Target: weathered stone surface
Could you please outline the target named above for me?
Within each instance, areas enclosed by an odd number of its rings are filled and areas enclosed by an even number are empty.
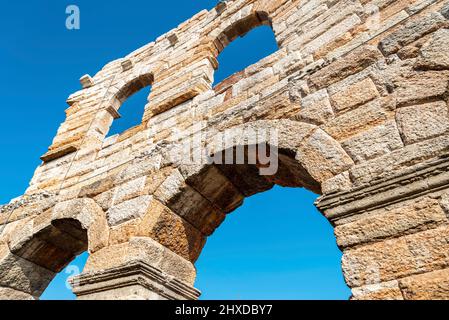
[[[447,300],[449,292],[449,269],[444,269],[406,278],[400,280],[399,283],[405,299],[410,300]]]
[[[421,55],[416,64],[417,69],[430,69],[434,70],[449,69],[449,55],[448,51],[443,49],[449,46],[449,29],[442,29],[437,31],[432,35],[432,39],[424,45],[421,49]]]
[[[156,241],[146,237],[134,237],[127,243],[107,247],[91,255],[88,260],[85,267],[84,272],[98,271],[123,265],[131,261],[141,260],[153,266],[161,269],[168,274],[188,283],[193,284],[195,279],[196,271],[193,265],[188,261],[172,252]]]
[[[352,183],[350,179],[349,172],[344,172],[340,174],[323,182],[322,185],[322,192],[325,194],[329,194],[346,191],[350,190]]]
[[[127,221],[131,219],[139,218],[143,216],[147,211],[150,205],[153,200],[153,196],[142,196],[122,203],[116,206],[111,207],[107,213],[107,218],[110,225],[114,226]]]
[[[353,164],[353,162],[340,145],[322,130],[317,130],[303,145],[300,149],[297,155],[298,160],[315,180],[322,182],[333,176],[343,172],[350,168]]]
[[[416,203],[400,208],[385,212],[374,213],[350,223],[340,225],[335,228],[335,232],[339,246],[345,247],[368,242],[381,241],[385,239],[432,228],[440,224],[449,223],[449,221],[437,200],[427,198]]]
[[[447,137],[443,136],[424,141],[416,144],[407,146],[401,149],[396,150],[383,156],[362,163],[355,166],[350,169],[351,179],[358,185],[363,184],[376,179],[381,179],[412,166],[420,163],[426,160],[431,159],[445,153],[449,148],[449,142]]]
[[[424,72],[413,73],[409,76],[400,78],[396,80],[398,86],[397,93],[397,105],[403,105],[417,104],[429,101],[430,99],[441,98],[443,97],[447,90],[449,77],[447,73],[444,73],[432,71]]]
[[[141,260],[136,260],[125,263],[124,265],[95,272],[85,273],[82,275],[72,278],[70,282],[74,290],[80,300],[197,300],[200,295],[200,292],[187,283],[167,274],[160,269]]]
[[[330,103],[328,94],[327,94],[326,90],[321,90],[307,96],[301,100],[301,105],[302,109],[297,116],[298,120],[303,120],[317,124],[322,124],[332,117],[334,113],[332,107]]]
[[[210,235],[221,223],[224,219],[224,213],[216,207],[200,193],[186,183],[180,172],[177,170],[170,176],[169,176],[155,193],[156,198],[169,208],[206,235]]]
[[[34,300],[35,298],[29,294],[23,292],[8,288],[0,288],[0,300]]]
[[[48,284],[55,275],[54,273],[17,256],[13,255],[5,245],[0,245],[0,287],[6,287],[23,292],[37,298],[44,291]]]
[[[381,53],[375,48],[371,46],[364,46],[355,50],[344,57],[339,59],[335,62],[313,74],[310,78],[311,85],[317,88],[323,88],[354,74],[359,72],[383,58],[382,57]]]
[[[379,96],[377,89],[373,81],[369,78],[365,79],[345,88],[341,91],[331,96],[331,101],[334,107],[337,111],[341,111],[347,109],[351,109],[358,106],[368,102],[374,99]]]
[[[449,122],[448,107],[444,101],[437,102],[414,106],[400,108],[397,112],[397,121],[403,138],[406,144],[411,144],[446,133],[449,127]]]
[[[390,120],[378,126],[350,138],[342,143],[343,147],[355,162],[358,163],[375,158],[388,153],[399,148],[404,147],[395,122]]]
[[[147,214],[143,218],[138,230],[138,235],[140,236],[151,237],[177,254],[193,262],[198,258],[201,250],[205,243],[205,236],[191,224],[182,218],[158,201],[156,200],[152,202]],[[207,219],[205,225],[209,225]]]
[[[115,193],[113,197],[113,204],[116,205],[136,197],[140,196],[145,187],[146,181],[146,177],[144,176],[123,184],[118,187],[117,188]]]
[[[326,1],[291,1],[242,0],[226,2],[211,10],[204,10],[153,42],[103,67],[82,90],[70,96],[66,117],[41,164],[37,169],[25,195],[0,208],[0,297],[8,293],[13,298],[37,298],[52,276],[71,261],[76,254],[89,249],[91,256],[86,270],[95,271],[79,278],[83,285],[75,287],[81,298],[196,299],[199,293],[191,287],[195,279],[193,263],[199,256],[206,240],[232,211],[243,202],[243,198],[268,190],[274,186],[302,187],[323,195],[316,204],[336,228],[339,244],[344,250],[343,270],[356,299],[414,299],[449,296],[437,284],[444,275],[435,272],[447,268],[447,229],[449,181],[447,158],[449,151],[447,103],[449,74],[447,51],[448,43],[447,1],[366,1],[348,0]],[[230,42],[261,25],[271,26],[280,48],[269,56],[237,73],[213,88],[214,72],[218,67],[218,56]],[[136,92],[148,86],[152,87],[141,124],[112,137],[105,137],[123,102]],[[212,164],[209,157],[244,149],[245,163]],[[268,144],[276,168],[268,173],[264,155],[256,152]],[[204,159],[196,159],[191,150],[204,154]]]
[[[343,268],[346,280],[350,286],[358,287],[392,280],[420,273],[430,272],[436,269],[446,268],[449,264],[449,244],[448,239],[449,235],[447,226],[443,226],[435,229],[394,239],[368,245],[355,249],[346,250],[343,257]]]
[[[393,101],[389,98],[373,101],[354,110],[345,113],[327,122],[324,130],[335,139],[340,141],[348,139],[348,138],[357,134],[368,130],[375,126],[383,123],[388,119],[393,118],[392,105]]]
[[[351,300],[405,300],[400,289],[398,281],[394,280],[394,281],[370,285],[358,288],[352,290],[353,295]]]
[[[449,4],[445,4],[447,5],[444,5],[440,12],[446,19],[449,19]]]
[[[414,41],[427,34],[438,29],[447,23],[445,19],[441,14],[437,13],[432,13],[432,14],[420,17],[409,22],[402,26],[396,31],[392,33],[380,42],[380,47],[382,51],[386,54],[392,54],[398,51],[402,47],[413,42]]]

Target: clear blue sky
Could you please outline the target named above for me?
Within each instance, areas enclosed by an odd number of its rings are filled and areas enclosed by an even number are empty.
[[[79,77],[86,73],[95,74],[105,63],[123,56],[163,34],[202,9],[214,7],[216,0],[128,1],[98,1],[76,0],[72,2],[48,0],[5,1],[0,12],[0,58],[3,64],[0,91],[3,116],[0,128],[1,137],[0,203],[5,203],[24,192],[35,168],[40,164],[39,156],[45,152],[64,117],[65,99],[80,88]],[[343,280],[340,264],[341,254],[336,246],[331,226],[317,211],[313,205],[316,195],[301,189],[277,188],[246,200],[245,205],[232,214],[209,240],[197,264],[198,272],[197,287],[202,290],[204,299],[264,299],[347,299],[350,293]],[[258,28],[243,39],[239,39],[226,49],[219,58],[220,68],[215,75],[218,81],[273,52],[276,48],[273,36],[268,28]],[[130,98],[120,111],[125,116],[114,125],[113,132],[119,132],[139,122],[148,91]],[[73,299],[73,295],[64,286],[67,275],[64,271],[53,282],[44,295],[44,299]],[[70,31],[65,28],[65,9],[68,4],[77,4],[81,11],[81,30]],[[84,254],[70,265],[82,269],[88,254]]]

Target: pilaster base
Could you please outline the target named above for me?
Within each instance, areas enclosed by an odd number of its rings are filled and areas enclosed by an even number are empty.
[[[201,293],[193,287],[164,273],[159,269],[152,266],[142,261],[133,261],[121,266],[101,271],[86,273],[76,277],[70,280],[74,292],[77,296],[79,300],[197,300]]]

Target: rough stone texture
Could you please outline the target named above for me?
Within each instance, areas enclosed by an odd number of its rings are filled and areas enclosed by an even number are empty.
[[[442,47],[449,47],[449,29],[441,29],[434,33],[432,37],[421,49],[421,56],[418,60],[416,66],[421,69],[431,69],[436,70],[445,69],[449,69],[449,54],[447,50],[441,50]]]
[[[318,124],[322,124],[332,117],[334,112],[330,103],[328,94],[327,94],[326,90],[321,90],[307,96],[301,101],[301,105],[302,109],[298,115],[298,119]]]
[[[366,245],[359,248],[346,250],[343,259],[343,268],[346,279],[349,285],[356,287],[388,281],[416,274],[430,272],[437,269],[446,268],[449,264],[449,257],[448,226],[443,226],[435,229],[401,237],[397,239],[386,240],[382,242]]]
[[[445,269],[419,275],[403,279],[399,282],[402,290],[404,294],[405,299],[412,300],[447,300],[449,289],[449,269]]]
[[[368,242],[381,241],[384,239],[395,237],[408,233],[412,233],[421,230],[431,229],[440,224],[449,223],[449,221],[437,200],[426,198],[416,203],[389,211],[372,214],[353,222],[337,226],[335,230],[337,241],[340,246],[345,247]]]
[[[394,280],[394,281],[382,283],[383,284],[375,284],[362,287],[354,289],[353,292],[352,300],[404,300],[398,281]]]
[[[400,108],[397,113],[397,119],[400,130],[406,144],[410,144],[444,134],[448,130],[449,124],[448,119],[449,119],[447,103],[440,101],[439,102]]]
[[[331,96],[331,100],[334,107],[337,111],[341,111],[346,109],[350,109],[363,104],[372,100],[379,96],[377,89],[373,81],[369,78],[365,79],[347,87],[342,90]]]
[[[152,200],[152,196],[142,196],[122,203],[116,206],[111,207],[107,213],[108,221],[111,226],[114,226],[129,220],[142,217],[147,211],[149,207]]]
[[[390,34],[390,35],[380,42],[380,46],[383,52],[387,54],[391,54],[396,52],[402,47],[413,42],[418,39],[427,34],[433,31],[438,29],[448,23],[445,19],[441,14],[437,13],[432,13],[432,14],[420,17],[409,22],[402,26],[396,31]]]
[[[404,147],[395,121],[391,120],[378,126],[350,138],[342,143],[343,147],[356,163],[360,163],[366,160],[372,159],[388,153],[399,148]]]
[[[191,287],[196,277],[194,265],[207,239],[246,197],[268,190],[274,186],[304,187],[321,195],[316,204],[334,226],[339,246],[344,251],[343,271],[355,299],[404,299],[449,298],[447,287],[449,190],[448,84],[448,0],[416,1],[375,1],[379,8],[379,21],[371,15],[373,1],[347,0],[307,0],[301,1],[231,0],[208,11],[204,10],[154,41],[106,65],[96,74],[83,76],[80,89],[67,99],[66,117],[23,196],[0,208],[0,299],[37,299],[52,277],[81,252],[88,250],[91,255],[85,273],[73,284],[81,299],[196,299],[199,293]],[[214,71],[219,67],[217,57],[234,40],[261,25],[270,26],[279,45],[276,52],[239,72],[213,87]],[[148,85],[152,88],[141,124],[112,137],[105,138],[124,100]],[[219,160],[232,159],[231,164]],[[264,174],[272,165],[274,170]],[[173,291],[176,286],[182,294]]]

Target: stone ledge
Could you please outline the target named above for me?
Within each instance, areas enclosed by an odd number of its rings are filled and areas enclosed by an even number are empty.
[[[47,163],[62,157],[64,156],[78,151],[78,147],[77,147],[73,145],[66,145],[54,150],[50,151],[43,155],[40,159],[45,163]]]
[[[163,299],[174,300],[197,300],[201,294],[198,290],[185,283],[142,261],[138,260],[127,263],[122,266],[96,272],[87,273],[70,279],[70,283],[73,287],[73,291],[80,299],[89,299],[89,296],[97,298],[99,293],[105,298],[110,299],[112,295],[107,292],[114,290],[115,294],[117,289],[138,286],[147,291],[148,295],[155,294]],[[126,299],[127,293],[121,298]]]
[[[411,199],[434,192],[436,192],[449,187],[449,156],[445,156],[423,164],[420,168],[410,169],[392,177],[388,177],[368,185],[362,186],[350,191],[343,192],[321,197],[315,204],[325,215],[329,219],[334,221],[354,214],[369,211],[392,204]]]

